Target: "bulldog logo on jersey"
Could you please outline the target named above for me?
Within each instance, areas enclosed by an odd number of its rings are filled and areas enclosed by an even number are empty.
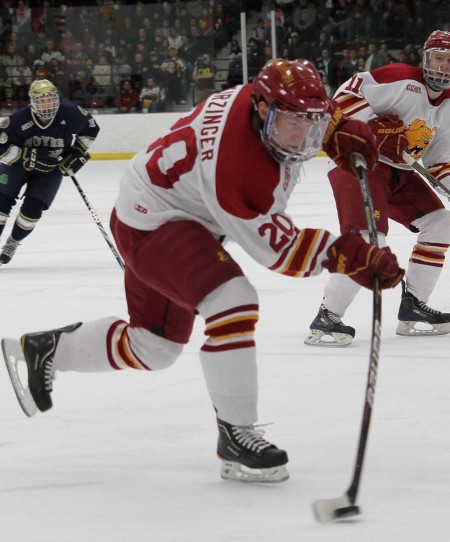
[[[415,159],[419,159],[427,149],[433,138],[434,134],[437,130],[437,127],[429,128],[426,124],[426,122],[420,119],[415,119],[409,126],[405,134],[408,141],[408,153]]]

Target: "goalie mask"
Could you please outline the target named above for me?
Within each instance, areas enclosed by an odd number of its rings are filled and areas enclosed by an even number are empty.
[[[30,106],[34,114],[41,119],[48,122],[54,118],[59,108],[60,103],[56,86],[48,80],[44,79],[42,80],[36,80],[31,83],[29,91]]]
[[[255,80],[255,96],[257,105],[262,101],[267,102],[268,108],[261,134],[262,141],[274,158],[280,162],[303,162],[315,156],[322,148],[323,138],[331,116],[328,112],[329,99],[323,86],[319,73],[313,64],[306,60],[300,60],[290,61],[282,59],[273,59],[264,66]]]
[[[450,32],[437,30],[432,33],[424,44],[423,53],[423,72],[424,78],[432,90],[439,91],[443,91],[450,88]]]

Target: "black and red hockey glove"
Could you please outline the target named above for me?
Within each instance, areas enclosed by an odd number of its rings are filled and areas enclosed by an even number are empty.
[[[372,131],[376,139],[376,143],[379,154],[389,159],[395,163],[404,163],[403,155],[403,151],[407,150],[408,146],[408,141],[405,135],[405,126],[398,115],[383,115],[368,121],[368,125]]]
[[[351,153],[357,153],[362,155],[365,160],[369,170],[373,170],[377,164],[378,156],[378,152],[375,139],[371,130],[366,123],[346,116],[334,101],[331,101],[329,111],[333,115],[328,127],[323,142],[323,149],[338,167],[354,174],[355,173],[351,159]]]
[[[373,290],[374,278],[377,275],[380,279],[380,285],[382,289],[395,287],[402,279],[405,273],[399,266],[396,256],[392,253],[388,247],[378,248],[371,244],[365,242],[360,234],[346,233],[339,237],[329,248],[327,252],[328,259],[323,262],[323,267],[329,270],[330,273],[341,273],[347,275],[360,285]]]

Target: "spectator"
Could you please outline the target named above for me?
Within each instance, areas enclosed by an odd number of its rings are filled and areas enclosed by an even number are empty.
[[[229,60],[232,60],[237,57],[242,56],[242,50],[239,43],[235,38],[231,43],[229,52],[228,57]]]
[[[20,102],[24,102],[28,103],[28,90],[33,80],[33,73],[30,67],[25,64],[25,60],[23,57],[19,57],[17,66],[9,67],[9,80],[13,88],[13,98],[19,103],[19,107],[21,107]]]
[[[256,40],[250,37],[247,47],[247,58],[248,78],[248,82],[253,82],[254,77],[258,74],[263,64],[264,57],[263,56],[264,52],[258,50]]]
[[[121,82],[120,89],[117,93],[115,97],[116,113],[133,113],[137,112],[139,104],[139,95],[137,91],[133,89],[130,80],[125,80]]]
[[[58,48],[66,59],[71,56],[75,48],[77,41],[70,30],[66,30],[66,31],[61,37],[61,39],[58,44]]]
[[[195,62],[196,62],[197,58],[195,55],[195,52],[187,34],[182,34],[182,44],[178,51],[178,56],[183,59],[186,64],[186,77],[189,85],[192,81],[192,74]]]
[[[333,52],[333,47],[329,37],[327,33],[322,30],[319,34],[317,41],[313,41],[311,46],[310,53],[310,57],[315,63],[321,56],[321,51],[325,48]]]
[[[29,66],[33,66],[36,59],[37,61],[39,54],[38,53],[34,44],[32,43],[31,43],[26,46],[23,56],[25,61],[25,65]]]
[[[322,76],[325,76],[328,84],[332,90],[332,94],[328,96],[331,97],[337,88],[337,62],[335,56],[331,53],[329,49],[324,48],[321,53],[321,58],[318,60],[316,65],[319,72]]]
[[[378,43],[375,41],[371,41],[368,46],[368,56],[365,63],[365,71],[369,71],[383,66],[390,63],[387,56],[379,50]]]
[[[110,95],[112,91],[112,66],[108,61],[105,55],[100,55],[98,63],[94,64],[92,71],[92,76],[94,84],[97,88],[97,92],[102,95]]]
[[[343,67],[342,76],[343,80],[341,84],[347,80],[360,71],[360,67],[358,53],[354,47],[349,50],[348,58],[345,63]]]
[[[178,51],[182,44],[182,36],[180,32],[173,25],[169,30],[168,42],[169,46],[175,48],[176,51]]]
[[[60,62],[64,62],[65,58],[62,52],[55,47],[55,41],[52,39],[47,39],[45,47],[41,54],[40,58],[46,65],[50,65],[52,59],[55,58]]]
[[[175,47],[169,47],[167,57],[161,65],[161,70],[163,77],[164,85],[167,90],[167,98],[178,104],[186,105],[187,95],[186,63],[178,56]]]
[[[196,97],[194,106],[198,104],[207,98],[215,90],[214,82],[217,70],[215,65],[211,61],[209,53],[206,53],[196,62],[193,73],[193,78],[196,88]]]
[[[380,51],[385,55],[387,59],[389,64],[398,62],[398,60],[393,56],[388,47],[388,45],[386,42],[382,42],[380,46]]]
[[[23,55],[24,52],[26,47],[24,37],[18,34],[18,33],[14,31],[10,33],[9,39],[9,43],[13,44],[17,53],[18,54]]]
[[[147,64],[144,60],[143,54],[137,51],[134,56],[133,60],[131,64],[131,76],[130,78],[132,85],[137,91],[139,93],[142,88],[144,82],[148,76],[148,68]]]
[[[329,35],[330,39],[343,41],[354,40],[354,21],[352,15],[352,6],[348,5],[346,0],[334,0],[332,9],[330,9],[328,23],[322,29]]]
[[[242,55],[236,56],[230,60],[228,70],[227,78],[226,83],[223,87],[223,89],[229,88],[243,83],[243,74]]]
[[[0,56],[0,100],[5,101],[11,100],[13,93],[13,89],[10,81],[9,80],[8,74],[3,62],[3,57]]]
[[[143,113],[151,113],[160,112],[164,110],[165,104],[165,100],[166,92],[164,88],[159,86],[153,78],[149,76],[146,83],[142,89],[140,93],[141,108]]]
[[[3,65],[7,68],[7,71],[12,67],[19,65],[19,62],[20,56],[17,52],[14,44],[10,42],[9,42],[6,47],[6,52],[2,56],[3,61]]]
[[[50,76],[50,72],[46,69],[44,64],[42,60],[38,59],[34,62],[33,69],[34,67],[34,79],[48,79]]]
[[[252,37],[259,43],[263,46],[268,38],[268,33],[266,25],[264,19],[260,17],[260,18],[257,19],[256,24],[253,28],[252,30],[251,37]],[[235,41],[237,40],[232,40]]]
[[[64,63],[60,62],[57,58],[53,58],[48,69],[49,73],[48,77],[51,81],[57,88],[61,98],[64,99],[68,99],[69,95],[69,91],[68,78],[66,71],[64,67]]]
[[[31,34],[31,9],[24,0],[19,0],[16,7],[14,11],[13,26],[16,30],[18,32],[22,34]]]
[[[375,38],[377,37],[374,31],[374,19],[372,6],[370,4],[370,0],[357,0],[353,9],[353,15],[354,29],[355,35],[363,37],[371,37]]]
[[[86,101],[90,98],[90,94],[91,90],[90,86],[92,77],[90,72],[86,69],[82,69],[73,73],[71,79],[69,83],[69,92],[70,100],[77,102],[80,106],[84,106]]]
[[[123,48],[119,48],[118,55],[114,60],[112,68],[112,75],[113,85],[117,87],[120,85],[123,80],[130,79],[131,75],[131,67],[127,60],[126,50]]]
[[[302,39],[301,40],[297,31],[293,31],[289,36],[287,41],[288,53],[288,59],[292,60],[300,58],[310,58],[310,51],[309,42]]]
[[[294,8],[293,21],[294,26],[299,32],[301,37],[301,41],[305,43],[313,41],[317,33],[317,7],[308,0],[298,0],[298,5]]]

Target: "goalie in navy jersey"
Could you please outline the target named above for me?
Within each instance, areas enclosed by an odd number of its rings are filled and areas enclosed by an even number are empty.
[[[21,242],[31,233],[45,210],[50,207],[59,189],[63,175],[74,175],[89,159],[88,148],[99,132],[99,128],[94,119],[89,113],[73,103],[60,103],[57,89],[52,82],[44,79],[32,82],[29,91],[30,105],[22,108],[0,121],[0,237],[4,229],[11,211],[24,187],[23,202],[11,232],[0,253],[0,265],[9,263]]]
[[[264,66],[253,84],[242,85],[213,94],[134,157],[122,177],[119,195],[111,219],[111,229],[125,262],[125,286],[130,322],[111,316],[49,331],[26,334],[20,340],[4,339],[3,347],[11,378],[22,408],[29,415],[52,408],[52,376],[55,371],[101,372],[129,369],[155,371],[169,368],[181,355],[185,344],[189,341],[196,315],[204,318],[206,339],[200,351],[200,361],[216,416],[219,434],[217,452],[222,461],[222,477],[241,481],[280,482],[287,479],[287,453],[266,440],[256,426],[258,393],[255,334],[259,308],[257,291],[222,242],[231,238],[262,266],[289,277],[309,277],[327,269],[332,273],[344,273],[370,289],[377,274],[383,288],[395,287],[405,274],[388,248],[380,249],[365,242],[360,235],[349,233],[338,238],[321,228],[297,228],[285,208],[299,177],[303,162],[315,156],[323,148],[343,169],[352,170],[351,153],[361,153],[371,169],[378,159],[374,138],[366,123],[348,119],[328,98],[317,69],[307,60],[274,59]],[[18,366],[26,362],[29,383],[21,382]]]
[[[450,213],[434,190],[404,160],[404,151],[414,160],[422,160],[425,168],[450,190],[450,31],[435,30],[424,43],[422,68],[399,63],[356,74],[337,89],[334,99],[349,117],[368,122],[376,138],[380,157],[377,167],[368,174],[377,224],[378,237],[381,247],[385,244],[389,227],[388,220],[393,220],[418,235],[410,256],[398,312],[397,335],[410,337],[419,335],[434,336],[450,333],[450,312],[441,312],[427,305],[444,265],[446,253],[450,245]],[[352,343],[356,329],[343,323],[342,318],[359,290],[359,286],[345,276],[329,276],[318,313],[311,325],[304,344],[322,346],[344,346]],[[334,168],[328,175],[334,194],[342,233],[358,230],[368,237],[365,215],[355,203],[360,197],[352,177],[340,168]]]

